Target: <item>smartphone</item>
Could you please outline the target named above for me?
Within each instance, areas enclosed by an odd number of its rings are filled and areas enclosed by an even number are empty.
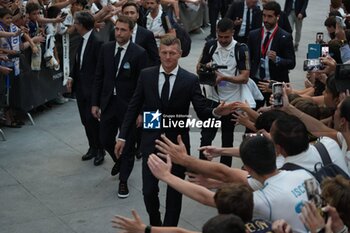
[[[17,58],[20,57],[21,53],[22,52],[17,52],[14,54],[8,54],[7,57],[9,59]]]
[[[274,107],[279,107],[283,106],[283,83],[279,82],[275,83],[273,83],[272,88],[272,92],[274,99]]]
[[[319,58],[315,59],[306,59],[304,62],[303,66],[303,70],[308,72],[313,71],[321,70],[324,69],[324,65],[323,64],[320,60]]]
[[[308,48],[307,59],[318,59],[321,55],[321,44],[319,43],[315,43],[317,44],[308,44]]]
[[[261,133],[247,133],[243,134],[243,138],[242,136],[243,140],[244,140],[248,138],[257,137],[258,136],[263,137],[263,134]]]
[[[321,196],[321,190],[316,179],[315,178],[311,178],[304,181],[304,185],[306,192],[308,200],[314,203],[319,212],[323,217],[327,218],[326,213],[325,214],[322,210],[322,206],[323,208],[324,204],[323,200]]]
[[[317,32],[316,35],[316,42],[317,44],[322,43],[324,39],[324,35],[323,32]]]
[[[321,50],[321,56],[323,57],[327,57],[329,54],[329,46],[327,45],[322,45]]]
[[[69,13],[63,12],[61,14],[61,18],[66,17],[68,14]]]

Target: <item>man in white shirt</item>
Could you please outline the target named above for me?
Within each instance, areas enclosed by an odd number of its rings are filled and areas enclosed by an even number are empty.
[[[243,102],[246,100],[243,96],[243,91],[245,96],[250,95],[254,103],[252,95],[247,87],[246,83],[248,82],[250,72],[248,47],[244,44],[239,43],[233,39],[234,31],[234,25],[233,21],[227,18],[224,18],[217,23],[217,40],[208,41],[205,45],[197,68],[204,65],[205,66],[210,67],[214,64],[228,67],[224,69],[218,69],[216,72],[216,83],[212,86],[207,85],[205,91],[206,89],[207,104],[214,107],[218,106],[221,101],[228,102],[233,102],[238,101]],[[232,116],[225,116],[220,119],[222,123],[221,125],[222,133],[222,147],[233,147],[233,142],[234,124],[232,121]],[[201,133],[201,146],[205,146],[210,145],[216,136],[217,128],[202,128]],[[233,157],[223,156],[221,158],[221,162],[231,167],[232,158]],[[205,158],[201,152],[200,158]]]

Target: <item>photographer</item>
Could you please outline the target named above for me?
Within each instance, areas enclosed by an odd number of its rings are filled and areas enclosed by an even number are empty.
[[[244,101],[247,96],[253,99],[249,89],[246,84],[249,78],[249,64],[248,49],[246,45],[239,43],[233,39],[234,30],[233,29],[234,25],[232,20],[225,18],[218,22],[217,27],[217,40],[210,41],[205,44],[197,69],[201,81],[201,72],[199,72],[199,67],[203,72],[203,66],[212,73],[214,82],[215,82],[214,86],[208,86],[205,91],[206,92],[207,102],[208,106],[215,107],[219,105],[220,101],[230,102],[239,101]],[[233,116],[226,116],[221,118],[222,126],[222,147],[233,147],[233,139],[234,125],[231,120]],[[210,145],[215,137],[218,128],[202,128],[201,135],[201,146],[205,146]],[[221,162],[229,166],[231,166],[232,157],[221,156]],[[213,69],[214,64],[228,67],[225,69],[218,69],[214,74]],[[200,158],[205,158],[201,152],[200,154]],[[243,94],[246,97],[242,99]]]

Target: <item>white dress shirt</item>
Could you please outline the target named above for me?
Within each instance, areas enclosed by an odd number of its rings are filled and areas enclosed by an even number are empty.
[[[164,73],[166,73],[162,66],[160,66],[159,74],[158,89],[159,93],[159,97],[161,97],[162,89],[165,82],[165,78]],[[173,88],[176,78],[178,72],[179,66],[176,66],[175,69],[170,72],[171,76],[169,78],[170,87],[169,90],[169,100],[173,89]]]

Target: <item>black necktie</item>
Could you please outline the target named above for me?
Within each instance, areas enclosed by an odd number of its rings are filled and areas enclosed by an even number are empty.
[[[122,47],[118,47],[118,49],[114,59],[115,62],[116,72],[118,71],[118,68],[121,56],[121,52],[123,49]]]
[[[267,31],[269,32],[266,32],[266,35],[263,43],[263,47],[262,51],[263,50],[265,54],[260,55],[265,59],[265,58],[268,48],[267,49],[269,39],[270,37],[271,32]],[[266,77],[265,65],[266,63],[264,64],[260,64],[260,78],[263,79]]]
[[[245,36],[248,36],[250,29],[250,8],[247,9],[246,18],[246,23],[245,32]]]
[[[172,74],[167,74],[164,72],[163,72],[165,79],[165,81],[162,88],[161,95],[161,100],[163,108],[167,108],[168,106],[169,100],[170,84],[169,79]]]

